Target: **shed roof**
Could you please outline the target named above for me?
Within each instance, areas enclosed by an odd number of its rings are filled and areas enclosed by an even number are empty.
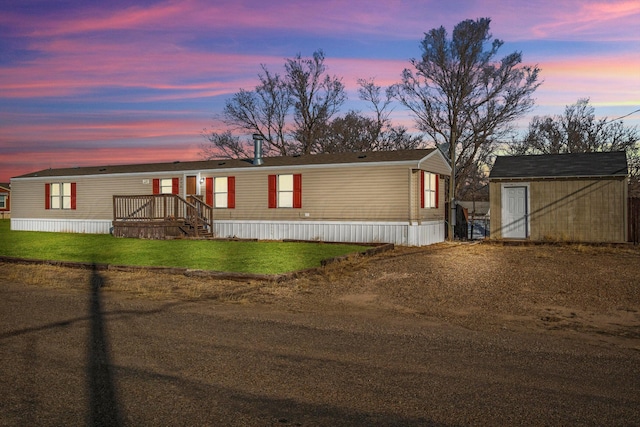
[[[14,178],[45,177],[70,176],[101,175],[132,173],[192,171],[276,167],[302,167],[314,165],[336,165],[405,162],[420,162],[434,153],[438,153],[437,148],[425,149],[365,152],[355,152],[320,154],[292,156],[264,157],[263,164],[259,166],[253,165],[253,159],[223,159],[180,162],[114,165],[100,166],[47,169],[19,176]]]
[[[593,177],[628,176],[626,153],[622,151],[615,152],[600,152],[534,155],[512,156],[501,156],[497,157],[488,179],[544,178]]]

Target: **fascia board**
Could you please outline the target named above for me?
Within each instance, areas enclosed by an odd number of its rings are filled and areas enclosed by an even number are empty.
[[[157,176],[161,174],[186,175],[199,174],[211,174],[220,173],[224,174],[239,173],[252,173],[262,171],[283,171],[317,169],[333,169],[356,168],[387,166],[400,166],[419,167],[419,161],[411,160],[404,160],[402,161],[372,162],[354,163],[318,164],[276,166],[253,166],[238,168],[191,169],[166,171],[161,170],[146,172],[133,172],[96,174],[64,175],[29,177],[11,178],[15,181],[35,181],[68,180],[90,178],[94,179],[99,178],[128,177],[146,177]]]

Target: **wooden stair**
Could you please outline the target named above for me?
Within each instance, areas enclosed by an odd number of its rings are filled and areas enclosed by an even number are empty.
[[[185,220],[184,225],[179,227],[181,231],[185,234],[186,237],[195,238],[203,238],[201,239],[213,238],[213,232],[207,227],[204,224],[200,223],[196,225],[190,223]]]

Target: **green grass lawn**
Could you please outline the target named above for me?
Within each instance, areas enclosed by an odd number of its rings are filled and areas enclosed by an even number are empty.
[[[97,263],[102,264],[148,266],[180,267],[229,272],[237,272],[261,274],[277,274],[319,266],[321,260],[356,252],[361,252],[369,248],[359,245],[286,242],[219,241],[211,240],[149,240],[118,238],[108,235],[14,231],[10,231],[10,220],[0,220],[0,255],[23,258]]]

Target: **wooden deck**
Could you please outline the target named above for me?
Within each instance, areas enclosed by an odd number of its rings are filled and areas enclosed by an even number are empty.
[[[153,239],[182,238],[202,238],[213,237],[213,208],[195,196],[189,196],[187,200],[173,194],[113,196],[113,210],[114,214],[113,227],[113,236],[118,237],[127,237]]]

